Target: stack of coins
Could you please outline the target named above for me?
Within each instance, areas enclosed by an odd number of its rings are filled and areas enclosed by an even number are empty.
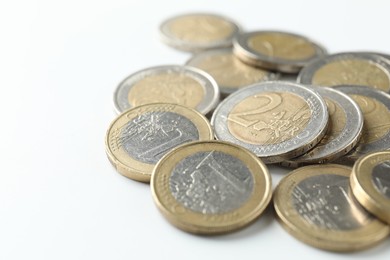
[[[107,156],[118,172],[131,179],[150,183],[154,201],[161,212],[172,224],[185,231],[200,234],[219,234],[234,231],[249,224],[262,214],[272,198],[278,219],[289,233],[306,243],[323,249],[337,251],[354,251],[370,247],[385,239],[390,232],[390,150],[390,119],[390,57],[383,54],[365,52],[343,53],[328,55],[323,47],[309,38],[293,33],[278,31],[265,31],[245,32],[232,20],[219,15],[196,13],[173,17],[162,23],[160,29],[163,41],[177,50],[192,52],[193,56],[183,65],[168,65],[143,69],[130,75],[119,84],[114,93],[114,104],[118,116],[109,127],[105,139]],[[296,169],[282,179],[273,193],[271,176],[265,164],[276,164]],[[333,161],[340,164],[326,164]]]

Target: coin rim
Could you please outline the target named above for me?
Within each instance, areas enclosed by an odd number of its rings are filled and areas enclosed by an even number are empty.
[[[390,84],[390,60],[382,56],[376,54],[361,52],[341,52],[343,53],[338,53],[321,57],[312,61],[305,66],[299,73],[297,79],[297,83],[308,84],[313,84],[312,80],[317,71],[322,67],[330,63],[337,61],[348,59],[362,59],[370,62],[371,63],[375,63],[387,76]],[[376,88],[370,86],[371,88],[383,91],[383,90]],[[390,85],[388,87],[390,93]],[[340,84],[343,85],[350,85],[348,84]],[[329,87],[335,87],[334,85]]]
[[[127,120],[125,124],[129,122],[137,116],[148,112],[163,111],[175,113],[185,117],[195,125],[198,131],[200,141],[201,140],[213,140],[213,130],[207,118],[194,109],[183,106],[182,105],[166,103],[152,103],[150,104],[146,104],[126,110],[115,118],[110,125],[106,133],[105,140],[105,149],[108,159],[117,171],[124,176],[137,181],[145,182],[149,182],[154,168],[157,163],[143,163],[129,156],[125,151],[113,152],[109,144],[111,130],[117,123],[129,114],[134,113],[134,116]],[[174,107],[171,109],[167,108]]]
[[[315,86],[311,85],[310,87],[315,91],[316,91],[324,98],[328,98],[337,103],[342,108],[346,118],[346,123],[342,131],[342,133],[330,142],[322,146],[323,147],[320,152],[318,152],[314,155],[310,155],[312,150],[305,154],[280,163],[284,166],[296,168],[302,166],[315,163],[327,163],[335,160],[346,154],[353,149],[359,141],[362,134],[363,124],[363,115],[359,107],[355,101],[343,92],[329,87]],[[316,150],[316,147],[312,148]]]
[[[272,193],[272,181],[268,169],[264,163],[251,152],[237,145],[228,142],[216,141],[198,141],[180,145],[164,156],[158,163],[154,169],[151,181],[151,189],[153,198],[155,203],[162,214],[171,224],[187,232],[198,234],[212,235],[230,232],[241,228],[249,224],[262,214],[271,201]],[[195,152],[208,151],[219,151],[229,154],[243,161],[251,172],[254,183],[253,191],[245,203],[236,209],[225,213],[215,214],[209,214],[210,218],[205,218],[205,214],[186,208],[175,199],[169,189],[169,184],[161,185],[161,178],[169,178],[175,165],[182,160]],[[223,218],[229,218],[232,214],[240,216],[225,221]],[[182,214],[172,212],[172,208],[178,209]]]
[[[326,133],[328,122],[328,113],[325,101],[323,100],[321,96],[311,89],[303,85],[295,83],[279,81],[269,81],[267,82],[257,83],[241,89],[233,93],[220,103],[215,110],[210,121],[214,128],[214,132],[216,139],[232,142],[241,146],[253,152],[266,163],[276,163],[299,156],[315,146]],[[318,113],[320,117],[311,118],[306,127],[299,133],[302,134],[307,128],[309,133],[310,138],[305,138],[301,139],[295,137],[281,143],[269,145],[257,145],[243,142],[232,135],[229,130],[227,124],[228,116],[231,110],[240,102],[244,99],[255,94],[273,91],[277,92],[286,91],[296,95],[306,101],[310,97],[314,98],[317,102],[318,111],[323,111]],[[282,149],[275,149],[279,146],[287,145],[292,142],[296,142],[293,146],[291,145]],[[306,102],[313,115],[313,104]],[[265,149],[269,151],[264,152],[260,151]],[[305,92],[300,93],[301,90]]]
[[[257,66],[269,69],[287,73],[297,73],[307,64],[314,59],[326,55],[327,53],[326,49],[322,46],[314,41],[302,35],[294,33],[284,31],[270,30],[264,30],[260,31],[256,31],[243,33],[237,35],[233,42],[233,49],[235,54],[240,60],[253,66]],[[248,39],[256,35],[263,34],[266,33],[283,34],[300,38],[306,41],[314,47],[315,51],[315,56],[305,59],[295,60],[291,60],[280,58],[271,57],[262,53],[254,51],[248,44]]]
[[[197,64],[199,61],[203,61],[206,58],[212,56],[216,56],[217,54],[224,53],[229,53],[235,57],[241,62],[243,62],[235,56],[232,48],[221,48],[219,49],[212,49],[204,51],[205,52],[194,53],[191,58],[187,60],[188,61],[184,64],[187,65],[192,66],[200,69]],[[255,83],[266,81],[270,81],[278,79],[280,76],[280,74],[275,72],[260,68],[255,68],[262,71],[266,74],[262,80],[254,82],[244,86],[239,86],[231,87],[225,86],[221,84],[218,81],[217,83],[220,89],[221,94],[226,95],[228,95],[246,86],[248,86]],[[244,63],[244,65],[248,66],[248,64]],[[207,71],[204,72],[208,73]]]
[[[128,100],[128,94],[131,89],[138,81],[146,78],[150,75],[157,75],[165,71],[171,71],[180,73],[184,73],[200,84],[204,92],[203,100],[194,108],[204,115],[211,111],[215,108],[219,101],[220,94],[218,85],[214,79],[206,72],[197,68],[189,66],[177,65],[162,65],[160,66],[149,67],[138,71],[128,76],[120,82],[114,92],[113,99],[114,107],[117,114],[119,114],[130,108],[134,107]],[[162,102],[156,101],[151,103],[164,103]]]
[[[359,203],[371,213],[386,223],[390,224],[390,199],[388,199],[375,188],[372,180],[373,168],[382,162],[390,160],[390,151],[382,151],[380,152],[371,153],[357,160],[353,167],[351,176],[350,180],[350,184],[352,188],[352,191]]]
[[[315,247],[327,250],[340,252],[357,251],[373,246],[386,238],[390,232],[390,227],[382,222],[374,218],[368,225],[353,231],[350,230],[346,231],[325,229],[312,225],[307,225],[297,213],[291,202],[291,194],[294,187],[303,180],[309,177],[330,174],[344,176],[350,178],[352,168],[336,164],[327,164],[325,165],[314,165],[302,167],[291,172],[281,180],[275,189],[273,202],[278,221],[286,231],[299,240],[305,243]],[[320,172],[324,167],[332,169],[336,168],[336,170],[329,170],[330,173]]]
[[[230,18],[228,18],[225,16],[213,13],[203,13],[199,12],[197,13],[190,13],[178,15],[167,19],[163,21],[159,27],[160,38],[162,42],[171,47],[181,51],[192,52],[197,52],[210,49],[218,48],[222,48],[232,46],[232,42],[238,33],[242,30],[240,25]],[[217,41],[213,41],[212,43],[199,43],[195,44],[189,41],[184,41],[177,38],[173,36],[168,28],[169,23],[170,23],[176,19],[181,18],[187,16],[211,16],[222,20],[229,23],[232,27],[232,31],[231,35],[227,37]]]

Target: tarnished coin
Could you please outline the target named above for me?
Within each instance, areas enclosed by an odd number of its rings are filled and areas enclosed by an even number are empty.
[[[191,141],[204,140],[213,140],[213,135],[211,127],[207,119],[195,110],[180,105],[159,103],[138,106],[123,113],[114,120],[107,131],[105,142],[107,156],[118,172],[127,177],[138,181],[149,182],[154,166],[162,156],[178,145]]]
[[[272,194],[271,178],[265,165],[255,155],[240,147],[230,143],[214,141],[202,141],[189,143],[176,148],[161,159],[156,166],[153,172],[151,183],[152,192],[155,202],[162,213],[172,224],[185,231],[200,234],[218,234],[232,231],[247,225],[259,216],[269,204]]]
[[[274,196],[273,200],[278,219],[284,228],[292,235],[298,239],[312,246],[333,251],[355,251],[364,249],[374,245],[386,238],[390,232],[389,226],[376,219],[365,210],[354,198],[350,189],[349,180],[352,168],[334,164],[323,165],[307,166],[293,171],[281,180],[274,192]]]
[[[349,85],[356,85],[367,86],[381,90],[386,92],[390,92],[390,64],[388,60],[378,55],[367,53],[341,53],[337,54],[331,55],[315,60],[302,69],[298,77],[298,83],[326,86]]]
[[[363,125],[363,115],[358,105],[349,97],[345,94],[337,90],[326,87],[313,87],[324,99],[327,105],[329,116],[329,122],[327,131],[325,135],[321,140],[314,148],[304,155],[294,158],[289,161],[282,162],[282,165],[292,167],[298,167],[304,165],[316,163],[324,163],[332,161],[348,153],[357,143],[362,133]]]
[[[246,63],[268,69],[277,70],[281,72],[292,73],[297,73],[304,66],[314,59],[321,57],[326,53],[325,49],[307,38],[300,35],[278,31],[257,31],[240,34],[238,35],[234,42],[234,52],[237,56],[239,58]]]
[[[183,105],[198,110],[201,114],[206,114],[212,110],[217,104],[219,100],[219,91],[218,86],[214,79],[209,75],[201,70],[188,66],[168,65],[148,68],[137,72],[129,76],[119,84],[114,94],[114,104],[117,112],[120,113],[130,108],[145,104],[163,102]]]
[[[390,151],[383,151],[370,154],[360,158],[354,165],[350,181],[353,193],[356,198],[360,203],[364,207],[374,215],[384,221],[390,224]]]
[[[194,52],[215,48],[228,47],[232,45],[232,41],[239,31],[239,26],[231,20],[225,17],[219,15],[203,13],[192,13],[194,14],[189,14],[177,16],[164,21],[160,27],[160,30],[163,42],[170,46],[180,50]]]
[[[188,65],[202,69],[211,75],[219,85],[221,94],[228,95],[240,88],[262,81],[273,80],[278,78],[278,74],[248,65],[239,60],[233,53],[231,48],[220,49],[212,50],[195,54],[187,63]]]
[[[346,159],[355,160],[364,155],[372,152],[390,149],[390,95],[381,91],[369,87],[357,86],[340,86],[335,88],[345,93],[351,97],[359,106],[363,114],[364,120],[364,124],[361,138],[356,146],[345,157]]]
[[[216,109],[213,114],[211,122],[215,130],[215,135],[217,139],[231,142],[242,146],[253,152],[267,163],[275,163],[301,155],[317,144],[326,132],[328,120],[328,114],[325,101],[314,91],[302,85],[287,82],[275,81],[273,82],[266,82],[257,84],[241,89],[227,97]]]

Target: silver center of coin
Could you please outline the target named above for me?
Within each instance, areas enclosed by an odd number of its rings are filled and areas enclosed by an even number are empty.
[[[386,161],[374,167],[372,176],[372,180],[374,184],[374,186],[378,191],[389,199],[390,199],[390,161]]]
[[[319,175],[308,178],[299,183],[294,189],[292,195],[293,206],[303,219],[311,225],[315,225],[321,228],[335,230],[349,230],[358,229],[364,226],[371,218],[369,214],[355,201],[349,187],[349,181],[348,177],[336,175]]]
[[[171,192],[175,199],[187,208],[193,211],[205,214],[222,214],[237,209],[246,202],[253,190],[254,181],[250,171],[242,161],[226,153],[215,151],[209,152],[199,152],[185,158],[176,165],[170,178],[170,186]]]
[[[183,116],[172,112],[150,112],[138,116],[128,123],[123,129],[121,133],[121,137],[123,145],[123,149],[127,152],[129,156],[144,163],[155,164],[166,152],[179,145],[191,141],[199,140],[199,133],[197,128],[190,120]]]

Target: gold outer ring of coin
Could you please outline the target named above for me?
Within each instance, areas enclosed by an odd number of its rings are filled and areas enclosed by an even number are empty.
[[[266,166],[256,155],[245,149],[237,145],[228,142],[218,141],[202,141],[188,143],[177,147],[167,154],[159,161],[154,170],[151,181],[151,189],[154,200],[159,210],[168,221],[175,226],[185,231],[197,234],[210,235],[220,234],[234,231],[243,227],[251,223],[263,212],[270,202],[272,195],[272,188],[271,177]],[[236,209],[225,213],[217,214],[204,214],[197,212],[185,207],[172,196],[169,185],[169,179],[176,164],[188,156],[198,152],[206,152],[209,151],[218,151],[228,154],[241,160],[248,168],[252,175],[254,185],[252,193],[246,202],[240,207]]]
[[[113,141],[114,135],[120,135],[120,127],[126,124],[136,117],[146,112],[161,111],[173,112],[182,115],[188,119],[197,127],[200,140],[213,140],[213,130],[208,120],[202,114],[191,108],[175,104],[163,103],[153,103],[151,104],[147,104],[135,107],[125,111],[118,116],[110,125],[106,133],[105,142],[106,153],[109,160],[119,173],[133,180],[144,182],[149,182],[155,164],[151,164],[138,161],[128,155],[124,149],[117,147]]]
[[[352,189],[354,195],[361,205],[374,215],[385,222],[390,224],[390,199],[387,198],[376,189],[372,180],[373,176],[373,171],[374,167],[381,163],[385,161],[390,161],[390,151],[382,151],[380,152],[375,152],[362,157],[354,164],[351,177],[350,182]]]
[[[302,167],[291,172],[280,181],[274,192],[273,197],[274,206],[278,220],[282,226],[292,235],[303,242],[318,248],[332,251],[345,252],[357,251],[371,247],[377,244],[387,238],[390,232],[390,227],[382,222],[374,218],[368,225],[356,230],[342,231],[319,228],[313,225],[307,225],[297,211],[293,207],[291,203],[291,194],[294,188],[303,180],[310,176],[318,176],[323,174],[320,168],[329,167],[332,174],[348,177],[351,175],[351,167],[334,164],[326,164],[324,165],[315,165]]]

